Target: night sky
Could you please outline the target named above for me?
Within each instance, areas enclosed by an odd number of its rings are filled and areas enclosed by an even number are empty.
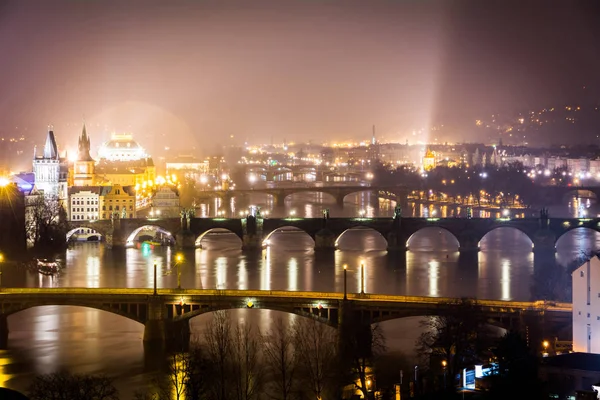
[[[597,2],[559,1],[545,2],[507,1],[428,1],[406,0],[318,1],[314,0],[234,1],[37,1],[0,1],[0,132],[10,133],[17,128],[41,136],[50,122],[69,144],[74,143],[84,117],[94,140],[106,139],[110,131],[131,131],[150,148],[187,143],[204,148],[208,143],[241,144],[244,140],[280,141],[367,138],[374,123],[378,134],[403,139],[410,131],[443,123],[461,125],[488,114],[600,98],[600,8]]]

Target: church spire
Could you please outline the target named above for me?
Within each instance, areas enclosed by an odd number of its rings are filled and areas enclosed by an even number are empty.
[[[88,135],[87,135],[85,123],[83,125],[82,133],[78,141],[78,152],[77,159],[80,161],[92,161],[90,153],[90,139]]]
[[[44,159],[49,159],[58,160],[59,156],[56,142],[55,137],[53,132],[50,127],[48,132],[46,142],[44,148],[44,154],[43,152]]]

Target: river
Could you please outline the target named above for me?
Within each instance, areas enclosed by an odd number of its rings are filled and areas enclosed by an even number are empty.
[[[481,299],[530,300],[531,275],[533,271],[533,257],[530,240],[517,230],[501,228],[491,232],[481,241],[481,252],[474,258],[464,259],[458,254],[456,240],[446,232],[432,228],[421,231],[410,239],[410,249],[404,257],[385,252],[386,242],[377,232],[362,229],[349,231],[340,238],[336,253],[314,253],[312,238],[301,232],[283,232],[272,236],[270,246],[261,253],[242,253],[240,240],[233,234],[206,235],[201,249],[182,252],[185,261],[181,264],[181,280],[183,288],[255,289],[270,290],[343,291],[343,265],[348,264],[348,290],[358,292],[360,288],[359,264],[365,264],[365,292],[372,293],[445,297],[476,297]],[[0,350],[0,385],[25,392],[33,376],[65,369],[82,373],[105,373],[114,378],[123,399],[131,398],[135,390],[144,388],[155,374],[158,363],[154,355],[145,353],[142,341],[143,325],[103,311],[78,307],[46,306],[27,310],[9,317],[9,350]],[[163,247],[144,251],[137,249],[107,250],[102,243],[79,243],[70,247],[65,256],[66,267],[58,276],[50,277],[5,268],[2,285],[14,287],[153,287],[153,262],[158,264],[158,287],[177,287],[177,274],[173,266],[175,250]],[[344,210],[337,210],[334,201],[317,194],[301,194],[288,199],[284,209],[271,213],[284,215],[294,211],[298,216],[319,217],[323,208],[331,208],[331,216],[356,216],[363,209],[368,216],[390,216],[393,211],[393,203],[374,200],[367,193],[347,198]],[[389,348],[412,356],[415,341],[419,333],[418,319],[409,318],[382,323]],[[600,234],[583,229],[577,229],[561,238],[557,245],[557,257],[564,262],[573,259],[583,251],[600,248]],[[231,318],[249,320],[265,333],[275,317],[293,318],[282,313],[265,310],[239,310],[231,312]],[[269,211],[269,199],[247,198],[229,211],[235,213],[251,204]],[[192,333],[198,335],[212,315],[193,318]],[[568,216],[574,211],[566,207],[550,210],[553,216]],[[214,205],[206,205],[206,213],[215,212]],[[591,204],[589,213],[596,213],[595,204]]]

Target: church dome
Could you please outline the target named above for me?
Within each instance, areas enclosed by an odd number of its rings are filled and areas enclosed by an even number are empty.
[[[111,161],[130,161],[143,159],[147,157],[146,153],[142,146],[133,139],[132,135],[128,135],[124,134],[120,135],[114,134],[110,140],[102,144],[98,152],[99,158]]]

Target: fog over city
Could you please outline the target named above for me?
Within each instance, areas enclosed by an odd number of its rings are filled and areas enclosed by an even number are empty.
[[[84,119],[97,146],[114,132],[132,132],[153,154],[168,146],[204,148],[220,145],[241,145],[245,142],[324,141],[369,138],[374,123],[381,140],[400,142],[422,140],[435,128],[439,130],[439,141],[474,141],[481,138],[474,121],[496,114],[508,114],[571,104],[595,106],[599,100],[600,34],[597,5],[592,2],[562,2],[543,8],[540,2],[505,2],[327,1],[189,1],[183,2],[123,1],[1,1],[0,6],[0,70],[0,133],[7,136],[24,134],[41,141],[49,123],[62,135],[62,147],[74,147]],[[559,141],[565,132],[557,128],[549,133],[548,140]],[[596,134],[585,128],[578,134],[583,143]]]

